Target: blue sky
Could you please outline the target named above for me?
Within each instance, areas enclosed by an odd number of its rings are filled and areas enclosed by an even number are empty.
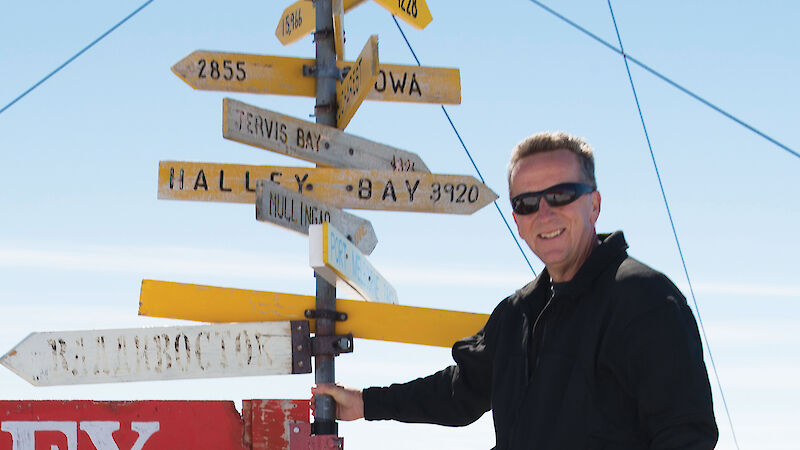
[[[169,70],[175,62],[197,49],[312,57],[315,51],[310,37],[284,48],[273,33],[287,2],[156,2],[0,116],[0,354],[34,331],[179,324],[136,316],[142,278],[305,294],[315,291],[306,238],[255,220],[252,206],[156,200],[157,166],[159,160],[176,160],[305,166],[309,164],[221,138],[221,103],[224,96],[307,120],[313,99],[194,91]],[[794,449],[800,374],[800,285],[796,255],[800,252],[799,159],[697,102],[638,67],[630,67],[702,317],[741,448]],[[423,65],[460,68],[463,104],[446,108],[509,221],[504,169],[512,145],[535,131],[559,129],[586,137],[596,150],[598,184],[603,200],[598,231],[624,230],[633,255],[667,274],[689,295],[688,289],[622,58],[526,0],[465,5],[431,0],[433,22],[423,31],[401,24]],[[797,7],[793,2],[613,2],[626,52],[796,150],[800,149]],[[369,261],[395,286],[401,304],[484,312],[533,277],[492,205],[468,216],[351,210],[373,223],[379,242]],[[0,108],[141,4],[136,1],[5,3],[0,18]],[[196,399],[305,398],[313,378],[309,375],[35,388],[5,369],[0,370],[0,399]],[[475,174],[438,105],[364,102],[345,131],[419,154],[434,173]],[[378,385],[420,377],[449,364],[449,350],[357,339],[355,353],[337,358],[337,380],[356,386]],[[489,414],[472,426],[461,429],[362,421],[340,425],[348,448],[487,448],[494,444]],[[378,34],[380,61],[401,64],[415,63],[389,13],[369,1],[345,15],[346,54],[353,59],[371,34]],[[569,1],[548,5],[612,44],[617,40],[606,1]],[[735,448],[715,378],[711,372],[722,449]],[[526,250],[538,273],[542,265]]]

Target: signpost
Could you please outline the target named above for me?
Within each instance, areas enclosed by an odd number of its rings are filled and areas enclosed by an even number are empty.
[[[430,172],[420,157],[416,154],[345,133],[337,128],[306,121],[254,106],[226,97],[223,101],[223,136],[228,139],[309,161],[326,166],[373,170],[388,170]]]
[[[498,195],[471,176],[432,174],[418,155],[342,132],[364,99],[445,104],[461,103],[459,69],[379,64],[377,35],[371,36],[355,62],[344,62],[344,13],[366,0],[300,0],[285,9],[274,33],[285,46],[313,32],[317,58],[311,59],[197,50],[174,65],[172,71],[195,89],[315,97],[314,124],[227,98],[223,100],[223,137],[315,163],[318,168],[263,166],[171,161],[159,162],[158,197],[162,199],[256,203],[256,219],[309,235],[309,258],[316,277],[316,297],[143,280],[139,314],[192,320],[245,323],[132,329],[43,332],[31,334],[0,359],[1,363],[34,385],[47,385],[309,373],[313,354],[315,383],[335,383],[334,356],[352,350],[352,337],[450,347],[456,340],[476,333],[488,319],[486,315],[397,305],[397,292],[366,259],[378,242],[370,222],[338,209],[343,208],[470,214],[496,199]],[[205,448],[240,450],[343,448],[343,440],[337,434],[335,404],[329,395],[315,396],[315,423],[310,426],[308,400],[243,400],[241,417],[230,402],[180,402],[0,401],[0,448],[90,450]],[[375,0],[378,4],[418,29],[433,20],[425,0]],[[335,283],[340,278],[371,302],[335,299]]]
[[[330,283],[335,285],[337,279],[341,279],[367,300],[394,304],[398,303],[396,291],[391,285],[370,263],[358,248],[349,241],[343,234],[328,223],[324,223],[317,225],[312,225],[309,230],[310,265],[316,272],[324,277]]]
[[[315,300],[313,296],[218,287],[151,280],[143,280],[141,288],[139,314],[145,316],[209,322],[236,322],[301,320],[305,318],[304,310],[313,309]],[[352,332],[355,337],[368,339],[444,347],[449,348],[459,339],[473,335],[481,329],[488,319],[489,315],[448,310],[425,308],[357,300],[337,299],[337,310],[347,314],[347,320],[336,323],[336,335]],[[315,320],[310,320],[311,332],[315,330]]]
[[[370,254],[377,244],[377,238],[370,222],[366,220],[291,190],[267,180],[258,180],[256,184],[256,219],[260,221],[274,224],[305,235],[309,235],[309,226],[327,222],[343,232],[346,239],[354,244],[361,253]]]
[[[188,449],[251,450],[245,441],[244,424],[232,401],[87,401],[83,400],[67,401],[60,400],[24,401],[0,400],[0,449],[9,450],[58,449],[65,450],[97,450]],[[286,447],[272,446],[270,450],[281,448],[290,449]],[[306,406],[306,422],[309,410]]]
[[[176,63],[172,68],[173,72],[194,89],[219,91],[314,97],[316,92],[314,77],[303,76],[303,66],[315,66],[315,59],[197,50]],[[454,68],[428,67],[390,64],[379,64],[377,77],[367,95],[366,100],[444,104],[457,104],[461,102],[459,70]],[[339,61],[336,65],[341,69],[353,66],[353,62]]]
[[[158,199],[229,202],[254,204],[255,200],[255,179],[267,179],[303,194],[339,208],[366,209],[459,214],[471,214],[496,199],[497,195],[485,185],[471,176],[431,174],[418,172],[368,171],[346,169],[243,165],[197,162],[161,161],[159,165],[158,184]]]
[[[375,0],[375,2],[412,26],[418,29],[423,29],[432,21],[432,17],[425,0]]]
[[[372,35],[368,40],[359,56],[348,72],[336,91],[336,100],[338,107],[336,115],[336,127],[341,129],[345,128],[368,93],[378,75],[378,35]]]
[[[165,327],[32,333],[0,360],[2,364],[32,384],[38,386],[135,381],[306,373],[310,373],[310,358],[308,326],[306,321],[244,324],[225,324],[185,327]]]

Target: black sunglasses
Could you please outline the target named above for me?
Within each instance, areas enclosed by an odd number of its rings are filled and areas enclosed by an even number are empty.
[[[555,185],[541,191],[533,192],[525,192],[511,198],[511,205],[515,214],[520,215],[525,215],[534,213],[538,211],[541,199],[544,198],[550,207],[558,207],[566,205],[573,202],[582,195],[595,191],[595,188],[587,184],[574,182],[568,182]]]

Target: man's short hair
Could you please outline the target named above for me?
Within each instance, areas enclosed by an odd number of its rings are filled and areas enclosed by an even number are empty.
[[[511,189],[511,175],[514,168],[521,159],[530,155],[564,149],[568,150],[576,155],[581,163],[581,169],[584,180],[583,181],[595,188],[597,187],[595,176],[593,150],[591,146],[582,138],[575,136],[569,135],[563,132],[541,132],[528,137],[519,143],[512,151],[510,161],[508,167],[508,175],[509,193]]]

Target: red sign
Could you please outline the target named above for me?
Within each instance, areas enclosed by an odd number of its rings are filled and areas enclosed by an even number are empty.
[[[250,449],[244,438],[244,421],[231,401],[116,401],[112,402],[88,401],[0,401],[0,450],[170,450],[193,449],[237,450]]]
[[[243,416],[245,421],[246,435],[251,437],[250,445],[253,450],[287,450],[300,447],[296,441],[294,446],[290,441],[305,438],[307,442],[310,431],[310,401],[306,400],[243,400]],[[307,443],[305,448],[309,448]]]

